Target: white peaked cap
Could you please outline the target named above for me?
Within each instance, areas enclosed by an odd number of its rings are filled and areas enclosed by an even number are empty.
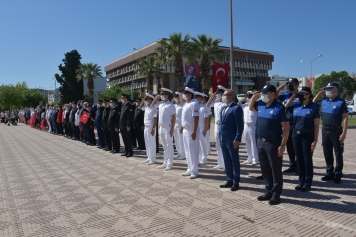
[[[180,92],[176,91],[175,94],[176,95],[180,95]]]
[[[188,87],[185,87],[184,91],[187,92],[191,92],[189,93],[195,94],[194,90]]]
[[[218,91],[220,89],[221,90],[225,90],[223,91],[228,90],[226,88],[220,85],[218,85],[217,89],[218,87]]]
[[[150,97],[150,98],[154,99],[154,96],[148,93],[146,93],[146,97]]]
[[[161,88],[161,91],[172,93],[172,90],[165,88]]]

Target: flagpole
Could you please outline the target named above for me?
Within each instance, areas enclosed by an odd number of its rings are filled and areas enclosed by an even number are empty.
[[[230,35],[231,39],[230,50],[230,72],[231,86],[231,90],[233,90],[233,74],[234,70],[233,59],[233,26],[232,9],[232,0],[230,0]]]

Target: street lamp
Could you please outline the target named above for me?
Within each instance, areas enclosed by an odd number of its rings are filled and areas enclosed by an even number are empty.
[[[311,78],[313,74],[312,73],[312,65],[313,61],[314,61],[319,58],[322,57],[322,54],[319,54],[317,57],[309,61],[303,60],[299,61],[303,63],[304,62],[310,62],[311,64]]]
[[[233,25],[232,8],[232,0],[230,0],[230,42],[230,70],[231,86],[231,90],[233,90],[233,75],[234,71],[233,58]]]

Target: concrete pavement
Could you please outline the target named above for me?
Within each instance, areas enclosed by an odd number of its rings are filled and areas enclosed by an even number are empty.
[[[319,179],[326,172],[320,143],[314,155],[314,179],[312,192],[306,193],[295,191],[294,187],[297,183],[297,177],[293,175],[284,175],[284,188],[281,205],[271,207],[268,203],[256,201],[256,197],[264,193],[263,181],[258,181],[253,178],[260,174],[259,166],[241,165],[241,190],[234,192],[219,189],[218,186],[225,181],[225,173],[211,169],[216,163],[215,150],[212,146],[212,155],[208,157],[208,164],[199,168],[199,178],[194,181],[180,175],[186,168],[186,161],[175,161],[173,170],[166,172],[155,168],[159,165],[149,166],[141,163],[145,158],[145,152],[136,152],[134,158],[125,158],[117,154],[111,154],[90,146],[30,128],[22,124],[10,127],[0,124],[0,236],[185,236],[356,236],[356,171],[355,152],[356,130],[349,130],[348,137],[345,143],[345,154],[344,177],[342,183],[337,185],[332,182],[323,182]],[[240,145],[241,162],[246,159],[245,146]],[[162,163],[161,153],[158,157],[158,164]],[[285,155],[285,167],[288,159]]]

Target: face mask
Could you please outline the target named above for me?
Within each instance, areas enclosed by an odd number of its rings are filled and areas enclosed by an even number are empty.
[[[97,104],[97,107],[100,107],[100,104]]]
[[[139,104],[137,101],[135,104],[136,107],[140,105]]]
[[[150,104],[148,103],[150,102],[146,101],[143,103],[147,106]]]
[[[269,100],[268,95],[264,94],[261,94],[261,100],[265,103],[267,103],[270,99]]]
[[[330,98],[330,97],[334,96],[333,95],[332,91],[328,90],[326,92],[326,97]]]
[[[219,101],[222,97],[222,95],[221,94],[217,94],[216,97]]]
[[[250,101],[250,99],[248,97],[246,100],[246,103],[249,103]]]
[[[288,87],[289,92],[290,91],[294,91],[294,86],[289,84]]]
[[[174,100],[177,104],[179,101],[179,99],[178,98],[174,98]]]
[[[165,100],[165,96],[163,95],[160,96],[160,97],[163,102]]]
[[[227,102],[227,97],[226,96],[222,96],[222,102],[225,103]]]
[[[184,93],[182,97],[183,99],[184,100],[186,101],[187,99],[187,97]]]
[[[113,103],[110,103],[110,107],[113,107]]]
[[[304,100],[306,99],[303,94],[298,94],[298,98],[300,102],[306,101]]]
[[[80,106],[82,106],[82,103],[80,103]]]
[[[124,104],[125,104],[125,102],[122,98],[120,101]]]

